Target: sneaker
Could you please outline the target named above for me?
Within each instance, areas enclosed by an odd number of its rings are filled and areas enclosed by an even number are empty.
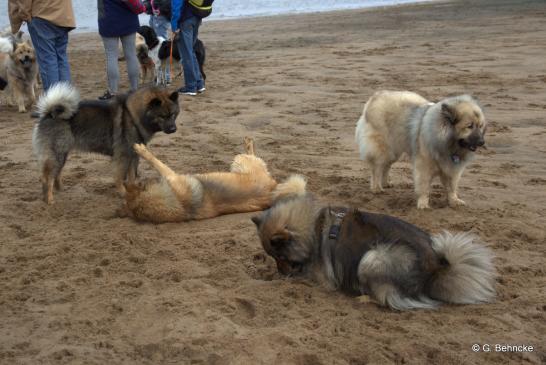
[[[197,93],[201,94],[202,92],[203,94],[206,90],[206,88],[204,87],[200,88],[197,90]]]
[[[107,90],[102,96],[98,97],[99,100],[108,100],[116,96],[114,95],[116,94],[109,93],[111,92]]]
[[[182,88],[178,89],[178,92],[182,94],[187,95],[193,96],[197,95],[197,92],[193,90],[188,89],[184,87],[185,88]]]

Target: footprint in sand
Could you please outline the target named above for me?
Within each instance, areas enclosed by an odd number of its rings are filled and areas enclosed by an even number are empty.
[[[241,313],[248,319],[253,319],[256,315],[256,308],[254,304],[248,300],[243,298],[235,298],[237,307],[240,312]]]

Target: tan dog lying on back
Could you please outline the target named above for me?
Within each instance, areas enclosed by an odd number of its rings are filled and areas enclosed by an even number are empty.
[[[139,185],[131,184],[126,185],[126,200],[125,205],[119,213],[123,216],[130,216],[138,220],[148,221],[156,223],[188,221],[215,217],[221,215],[233,213],[259,211],[270,207],[276,199],[302,189],[305,185],[304,179],[297,175],[290,176],[284,183],[279,184],[271,177],[263,160],[254,154],[254,144],[252,139],[245,138],[245,154],[236,155],[229,172],[215,172],[191,175],[187,174],[178,174],[159,160],[142,144],[134,144],[134,149],[138,155],[147,161],[158,171],[162,178],[160,182],[152,182]]]
[[[432,103],[415,93],[406,91],[381,91],[374,94],[366,103],[362,115],[357,124],[356,133],[356,142],[359,147],[361,159],[369,163],[371,170],[371,190],[376,193],[383,191],[383,187],[388,185],[388,176],[391,165],[398,160],[403,153],[407,153],[413,161],[413,170],[415,189],[418,197],[417,206],[420,210],[429,208],[429,192],[433,177],[439,176],[446,190],[448,203],[452,207],[466,204],[457,195],[458,184],[465,167],[472,159],[477,148],[483,146],[486,123],[483,112],[474,99],[468,95],[463,95],[444,99],[437,103]]]

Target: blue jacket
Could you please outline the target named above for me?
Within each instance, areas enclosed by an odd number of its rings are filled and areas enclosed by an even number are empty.
[[[138,15],[134,13],[120,0],[97,0],[98,8],[98,20],[99,34],[104,37],[119,37],[134,33],[139,29],[139,22]]]
[[[171,9],[172,13],[171,22],[171,28],[173,32],[174,32],[180,28],[180,23],[189,18],[194,16],[190,8],[186,3],[186,0],[171,0]]]

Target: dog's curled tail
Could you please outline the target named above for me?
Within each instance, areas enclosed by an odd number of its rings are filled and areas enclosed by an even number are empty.
[[[80,99],[79,91],[69,83],[62,82],[54,84],[45,94],[43,94],[40,98],[37,104],[37,110],[41,119],[47,116],[51,116],[52,118],[69,119],[77,112]]]
[[[364,161],[366,153],[365,148],[365,141],[366,115],[367,109],[370,102],[369,100],[365,105],[362,114],[357,122],[355,133],[355,142],[358,148],[360,154],[360,158]]]
[[[9,53],[13,52],[13,48],[14,48],[13,44],[11,40],[5,37],[0,37],[0,53]]]
[[[490,249],[481,244],[476,242],[476,237],[469,233],[451,233],[446,231],[432,236],[432,246],[435,252],[446,261],[446,267],[442,269],[432,281],[429,288],[429,296],[445,302],[461,304],[468,304],[490,302],[494,300],[496,294],[494,286],[496,275],[496,271],[492,262],[493,254]]]
[[[276,186],[272,193],[272,197],[274,202],[284,198],[286,198],[298,196],[302,196],[306,194],[306,178],[299,174],[295,174],[290,176],[284,181]]]

